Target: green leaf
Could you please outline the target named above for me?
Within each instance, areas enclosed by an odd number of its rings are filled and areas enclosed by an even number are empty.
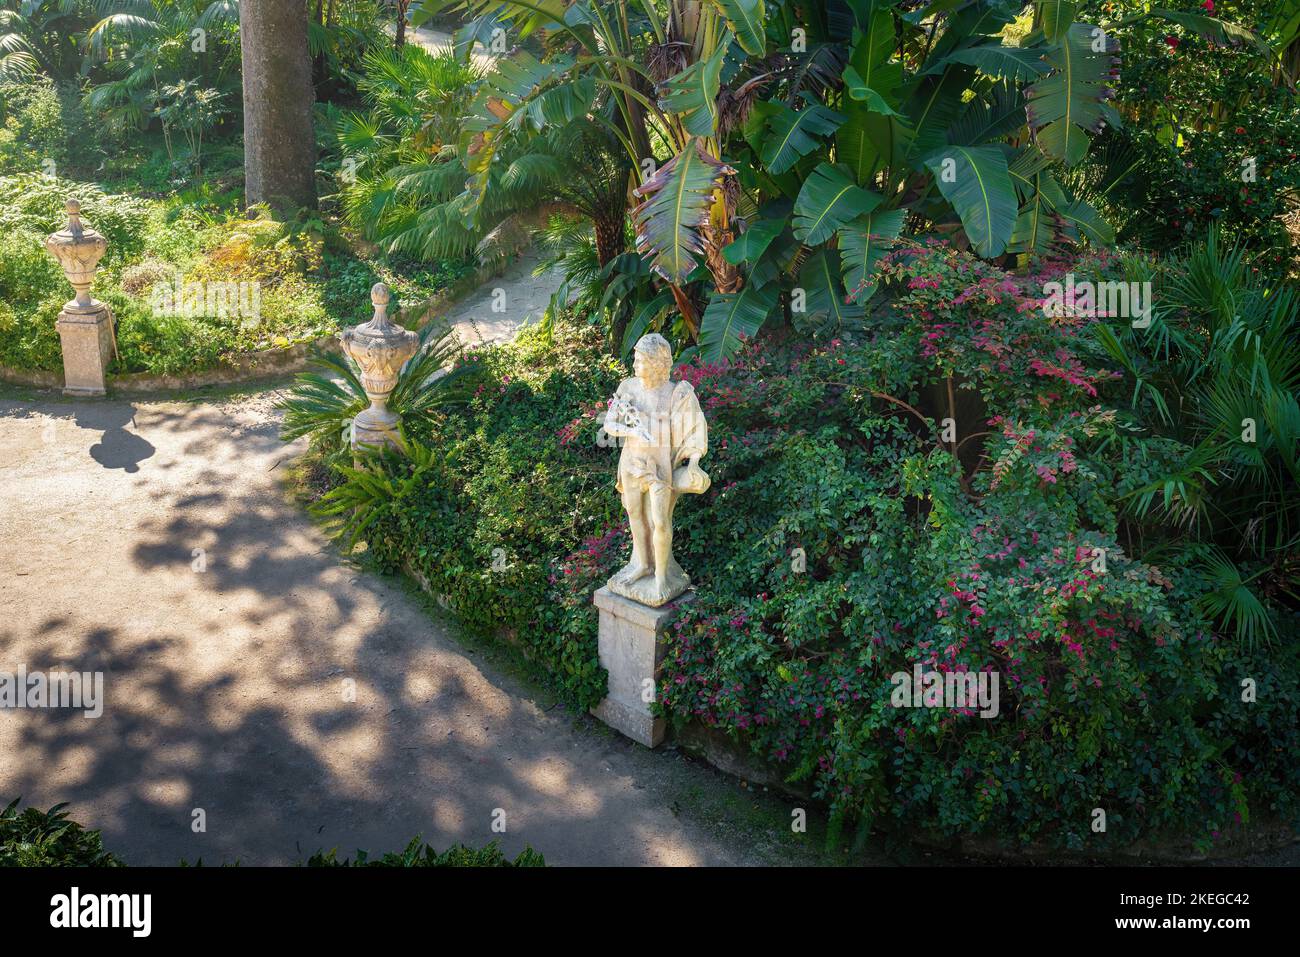
[[[774,239],[786,228],[787,219],[761,219],[750,225],[738,238],[723,249],[723,257],[735,266],[747,262],[756,263]]]
[[[752,338],[776,306],[777,294],[774,286],[759,288],[750,284],[737,294],[714,293],[702,318],[699,341],[699,355],[707,362],[714,362],[734,354],[741,346],[741,337]]]
[[[868,108],[874,112],[885,115],[892,116],[899,115],[880,93],[866,85],[863,79],[851,65],[844,69],[843,78],[846,91],[853,100],[865,103]]]
[[[658,102],[665,112],[678,114],[687,132],[695,136],[708,137],[716,133],[718,114],[717,100],[720,84],[720,77],[730,39],[728,35],[709,59],[695,62],[663,83],[664,94]]]
[[[1104,122],[1119,127],[1120,119],[1117,113],[1105,100],[1115,93],[1110,84],[1114,40],[1103,35],[1094,41],[1092,27],[1076,23],[1058,46],[1046,55],[1055,72],[1027,89],[1029,100],[1026,113],[1037,145],[1048,155],[1069,165],[1077,163],[1087,152],[1090,140],[1085,130],[1099,132]],[[1098,45],[1105,49],[1099,51],[1093,48]]]
[[[849,100],[843,105],[847,120],[835,133],[836,155],[838,160],[848,168],[859,185],[867,185],[878,171],[887,167],[903,167],[911,142],[911,130],[900,117],[884,115],[873,111],[864,104]]]
[[[956,211],[974,248],[982,257],[999,256],[1005,249],[1015,226],[1017,217],[1016,197],[1002,149],[994,144],[974,147],[950,147],[926,158],[925,165],[933,172],[940,191]]]
[[[1249,45],[1272,60],[1278,55],[1265,38],[1258,33],[1242,26],[1198,13],[1174,11],[1163,8],[1153,8],[1148,11],[1149,16],[1177,24],[1190,31],[1204,38],[1223,45],[1238,45],[1244,43]],[[1295,33],[1290,34],[1294,41]]]
[[[794,206],[793,230],[796,238],[805,245],[814,246],[828,239],[839,227],[860,215],[871,212],[883,198],[856,185],[845,167],[823,163],[815,168],[802,187]]]
[[[896,45],[893,16],[888,9],[881,8],[872,10],[864,19],[863,29],[854,29],[853,46],[849,58],[849,66],[860,85],[873,89],[884,99],[891,100],[903,78],[902,63],[890,61]],[[847,87],[848,79],[846,70],[845,82]]]
[[[924,77],[904,110],[911,122],[913,136],[908,155],[914,158],[924,157],[947,144],[949,130],[965,108],[963,95],[974,73],[974,69],[963,65],[949,66],[940,77]]]
[[[906,218],[906,209],[891,209],[872,212],[845,225],[838,232],[838,244],[842,257],[842,278],[849,297],[859,305],[868,301],[876,290],[876,267],[900,234]]]
[[[1082,200],[1077,200],[1066,208],[1058,210],[1061,217],[1094,245],[1111,246],[1115,243],[1115,230],[1094,207]]]
[[[951,63],[973,66],[989,76],[1016,79],[1030,79],[1047,73],[1051,67],[1043,60],[1042,51],[1037,49],[1005,46],[998,42],[959,49],[939,60],[924,72],[928,74],[938,72]]]
[[[638,252],[650,256],[652,269],[676,285],[684,282],[697,265],[696,255],[703,250],[698,228],[706,219],[714,190],[725,175],[734,174],[734,170],[708,155],[696,139],[692,139],[682,151],[666,163],[649,179],[633,192],[646,198],[634,212]]]
[[[742,50],[753,56],[763,56],[766,51],[764,0],[710,0],[724,18]]]
[[[957,121],[949,129],[949,142],[954,145],[971,146],[1002,139],[1025,125],[1025,101],[1020,86],[1012,81],[1004,79],[994,83],[980,95],[975,96]]]
[[[825,106],[808,96],[802,109],[796,111],[782,104],[770,103],[777,108],[768,118],[769,133],[761,143],[760,158],[771,173],[780,174],[790,169],[803,156],[808,154],[820,144],[817,138],[833,132],[844,122],[845,116]]]
[[[808,257],[799,273],[800,286],[804,289],[804,312],[798,313],[792,312],[792,318],[796,325],[806,331],[824,331],[842,328],[861,319],[865,312],[859,303],[847,303],[840,276],[841,272],[840,255],[834,248],[823,247]]]
[[[1052,43],[1059,43],[1073,24],[1081,3],[1076,0],[1039,0],[1038,4],[1041,24],[1045,36]]]

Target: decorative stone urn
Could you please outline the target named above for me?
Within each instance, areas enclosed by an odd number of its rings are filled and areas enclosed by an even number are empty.
[[[389,320],[387,312],[391,297],[389,289],[384,283],[376,283],[370,292],[375,314],[369,322],[342,331],[338,336],[343,350],[361,369],[361,381],[371,405],[356,416],[352,425],[351,444],[354,451],[361,446],[401,448],[398,415],[387,408],[386,402],[396,386],[400,369],[417,351],[419,338],[416,333],[404,329]]]
[[[65,373],[65,395],[105,395],[105,373],[113,348],[113,329],[111,313],[105,304],[91,298],[89,291],[99,262],[106,252],[107,242],[104,237],[81,222],[79,201],[69,198],[66,203],[69,225],[47,237],[45,248],[59,262],[75,292],[75,297],[65,305],[56,323],[60,335]]]

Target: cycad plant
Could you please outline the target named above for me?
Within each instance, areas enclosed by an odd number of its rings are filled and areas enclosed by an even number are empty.
[[[1242,246],[1225,246],[1214,233],[1134,279],[1153,281],[1155,306],[1148,329],[1134,328],[1126,321],[1108,320],[1093,327],[1105,356],[1125,369],[1134,387],[1128,402],[1136,424],[1180,450],[1164,467],[1128,492],[1131,517],[1153,534],[1172,525],[1168,548],[1189,548],[1207,583],[1201,605],[1241,639],[1252,643],[1272,636],[1275,630],[1267,599],[1300,608],[1300,372],[1300,290],[1286,285],[1270,287],[1256,277]]]
[[[353,464],[337,464],[336,470],[341,479],[340,483],[311,505],[310,511],[332,523],[331,532],[345,552],[351,552],[378,521],[402,508],[405,499],[422,487],[438,464],[436,453],[403,431],[403,451],[399,453],[391,449],[360,449]]]
[[[322,452],[331,464],[337,465],[346,459],[350,446],[349,428],[354,417],[370,404],[360,379],[361,372],[351,357],[318,349],[312,359],[313,369],[299,374],[289,395],[276,406],[284,412],[280,435],[285,442],[309,435],[312,446]],[[388,401],[388,407],[409,423],[443,406],[463,401],[464,396],[460,388],[466,366],[452,367],[461,349],[452,329],[431,322],[421,330],[418,351],[400,370],[397,384]]]

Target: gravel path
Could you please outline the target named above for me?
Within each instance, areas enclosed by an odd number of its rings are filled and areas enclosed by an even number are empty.
[[[70,801],[75,818],[104,832],[106,844],[132,863],[162,865],[185,859],[283,865],[321,848],[395,850],[419,832],[438,848],[461,840],[477,846],[497,837],[511,854],[530,844],[554,864],[735,864],[806,859],[805,838],[790,835],[790,807],[672,752],[652,753],[535,695],[483,652],[459,644],[403,585],[347,565],[288,495],[283,478],[302,445],[279,442],[275,392],[189,401],[68,400],[45,393],[0,399],[0,672],[103,672],[105,704],[99,718],[69,709],[0,710],[0,806],[17,796],[41,808]],[[467,341],[498,340],[541,313],[557,278],[534,278],[527,259],[459,304],[450,318]]]

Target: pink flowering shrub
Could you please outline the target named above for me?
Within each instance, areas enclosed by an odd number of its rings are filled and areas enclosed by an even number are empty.
[[[1088,350],[1089,318],[1044,315],[1041,288],[1057,267],[1019,278],[942,245],[917,245],[890,254],[883,306],[861,334],[815,343],[750,342],[732,362],[680,366],[674,374],[692,382],[709,419],[711,489],[678,505],[675,548],[698,591],[671,628],[657,706],[675,722],[695,721],[725,730],[794,781],[808,782],[841,823],[949,836],[985,833],[1091,850],[1167,833],[1188,836],[1204,847],[1260,810],[1295,819],[1300,783],[1294,715],[1300,704],[1295,658],[1246,657],[1197,615],[1186,569],[1143,551],[1141,529],[1122,519],[1121,500],[1177,451],[1155,439],[1120,444],[1114,396],[1129,387]],[[613,486],[615,449],[597,442],[605,403],[623,372],[600,353],[590,334],[559,326],[553,343],[536,333],[479,358],[482,389],[466,410],[452,414],[425,438],[446,452],[447,469],[371,543],[376,552],[412,563],[463,620],[505,633],[548,685],[580,711],[604,695],[591,594],[627,559],[626,523]],[[998,677],[997,715],[970,706],[894,707],[892,676],[916,670]],[[1247,676],[1259,685],[1259,704],[1243,707],[1239,686]],[[1091,831],[1097,806],[1107,812],[1107,832]],[[955,409],[955,434],[945,435],[941,421]]]

